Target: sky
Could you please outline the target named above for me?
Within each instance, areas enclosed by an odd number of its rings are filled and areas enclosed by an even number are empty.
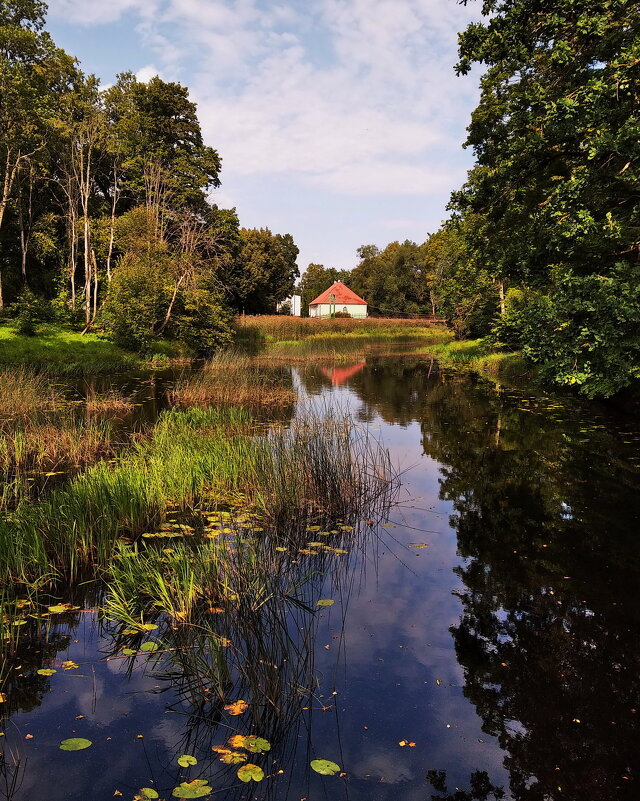
[[[298,263],[302,271],[310,261],[341,269],[351,269],[358,263],[357,248],[365,244],[385,245],[394,240],[424,241],[444,220],[450,192],[460,186],[472,162],[472,152],[462,149],[466,127],[478,98],[478,76],[455,77],[457,33],[479,15],[479,2],[461,6],[454,0],[49,0],[48,27],[57,44],[79,59],[85,72],[99,75],[104,86],[113,83],[118,72],[132,71],[143,81],[155,75],[187,85],[197,107],[206,143],[216,148],[223,158],[222,187],[212,193],[212,200],[222,207],[236,207],[243,227],[268,227],[275,233],[291,233],[300,250]]]

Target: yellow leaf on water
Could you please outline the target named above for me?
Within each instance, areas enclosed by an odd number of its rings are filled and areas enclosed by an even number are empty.
[[[223,707],[227,711],[230,715],[235,716],[243,714],[248,708],[248,704],[243,700],[239,700]]]

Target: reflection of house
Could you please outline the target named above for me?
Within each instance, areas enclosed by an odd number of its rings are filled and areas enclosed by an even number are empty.
[[[339,312],[348,314],[352,317],[363,318],[367,317],[367,303],[339,280],[309,303],[309,317],[330,317]]]
[[[364,361],[354,365],[338,367],[337,366],[323,367],[320,368],[321,373],[330,380],[333,386],[337,386],[341,385],[354,375],[361,371],[366,366],[366,362]]]

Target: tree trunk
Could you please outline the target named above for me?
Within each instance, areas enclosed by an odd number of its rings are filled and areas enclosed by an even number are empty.
[[[503,317],[505,313],[505,301],[504,282],[501,278],[498,282],[498,286],[500,309],[500,313]]]

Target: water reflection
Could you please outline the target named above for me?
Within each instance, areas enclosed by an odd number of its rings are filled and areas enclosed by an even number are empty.
[[[292,368],[293,383],[311,396],[348,406],[380,436],[407,470],[403,504],[391,514],[392,527],[365,526],[361,542],[331,569],[310,557],[298,563],[288,577],[299,576],[295,604],[281,594],[276,601],[238,616],[203,615],[195,629],[179,629],[159,617],[159,638],[169,646],[162,655],[122,658],[122,626],[98,619],[95,612],[76,612],[53,624],[29,622],[5,669],[11,677],[4,714],[6,783],[0,793],[19,801],[113,797],[115,789],[129,797],[152,780],[163,789],[202,774],[223,797],[293,800],[325,798],[355,801],[562,801],[631,801],[639,796],[637,747],[640,709],[640,550],[637,539],[640,505],[639,439],[634,422],[583,402],[442,371],[428,359],[407,356],[391,359],[368,357],[366,362]],[[273,745],[264,767],[274,778],[249,788],[239,786],[234,771],[221,765],[210,746],[223,744],[234,730],[264,735]],[[73,756],[72,768],[51,787],[45,782],[59,739],[75,731],[94,740],[94,748]],[[309,772],[309,760],[317,757],[337,760],[348,776],[323,779]],[[222,707],[231,696],[250,701],[256,712],[232,721]],[[49,678],[37,675],[37,668],[74,659],[81,667]],[[149,388],[151,418],[167,399],[161,379]],[[175,765],[180,753],[196,753],[200,764],[187,775]],[[336,606],[318,613],[315,605],[319,597],[336,599]],[[96,610],[96,599],[87,598],[83,607]]]

